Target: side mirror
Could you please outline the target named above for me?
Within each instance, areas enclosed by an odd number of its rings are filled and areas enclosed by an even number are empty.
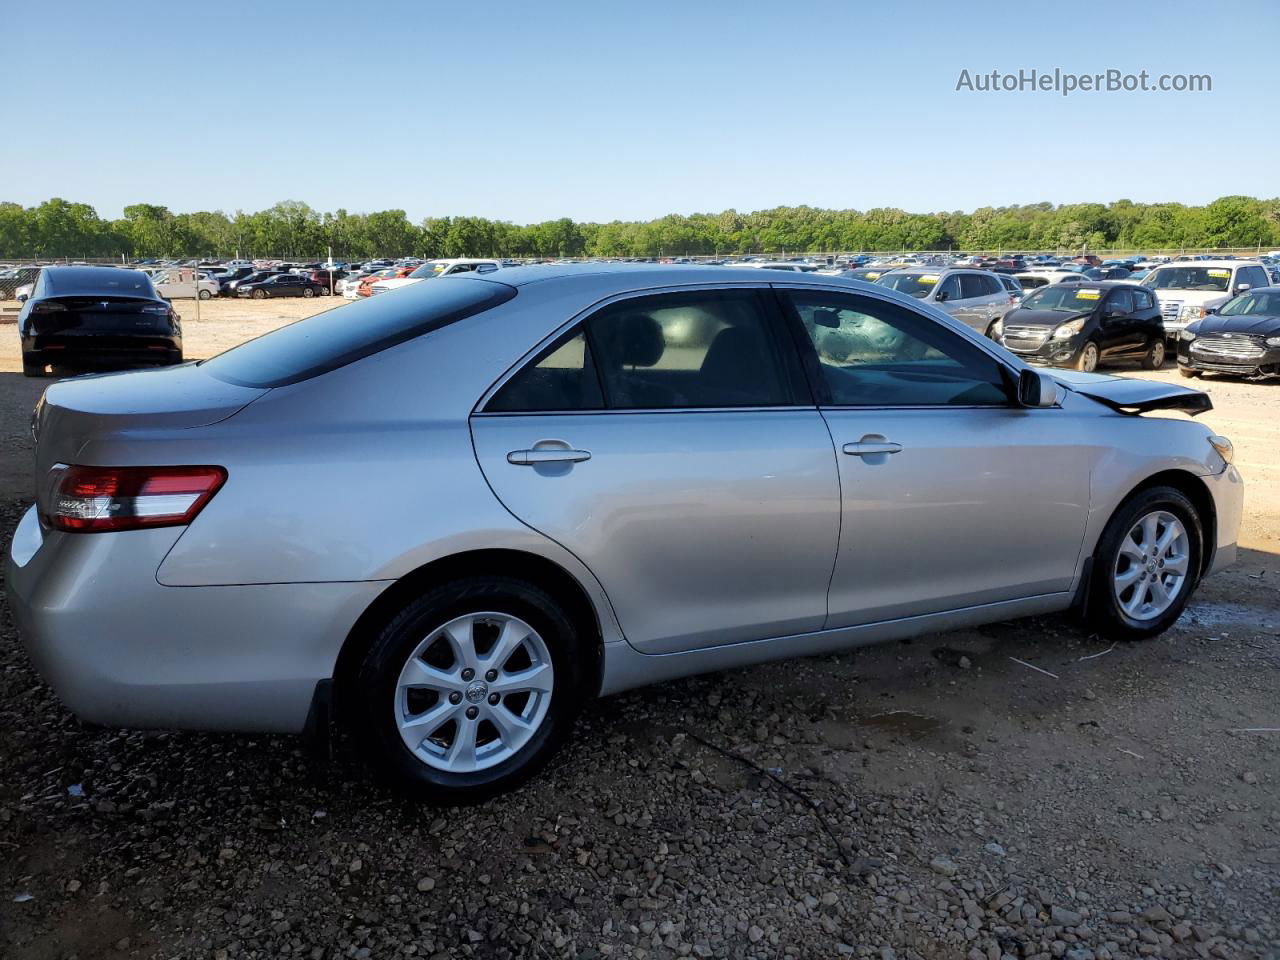
[[[1234,289],[1233,294],[1239,295],[1250,289],[1252,285],[1247,283],[1243,283],[1237,285]]]
[[[938,292],[935,298],[935,302],[941,303],[949,299],[949,295],[947,291],[943,290]]]
[[[1021,406],[1033,408],[1053,407],[1058,401],[1058,384],[1051,376],[1031,369],[1024,369],[1020,372],[1017,386],[1018,392],[1018,401]]]
[[[1206,307],[1203,312],[1207,315],[1212,315],[1217,313],[1219,308],[1215,306],[1211,307]]]
[[[19,303],[24,303],[28,299],[28,295],[24,293],[25,294],[18,294],[16,298]]]

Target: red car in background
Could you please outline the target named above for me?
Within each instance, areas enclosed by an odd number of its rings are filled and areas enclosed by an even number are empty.
[[[379,271],[366,277],[361,281],[357,291],[359,297],[363,298],[371,296],[371,285],[378,280],[405,277],[415,269],[414,267],[398,267]]]

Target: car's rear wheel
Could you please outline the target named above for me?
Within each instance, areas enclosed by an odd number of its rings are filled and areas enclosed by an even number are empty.
[[[41,377],[45,375],[46,363],[40,358],[24,353],[22,358],[24,375],[28,377]]]
[[[1099,349],[1097,343],[1091,340],[1086,342],[1076,360],[1075,366],[1077,370],[1084,372],[1091,372],[1095,371],[1098,365],[1099,357]]]
[[[198,291],[198,296],[200,300],[207,300],[211,299],[212,295],[211,291],[206,289],[202,289]]]
[[[302,292],[303,296],[307,298],[311,298],[315,296],[315,291],[310,287],[304,287]]]
[[[1187,368],[1185,367],[1179,367],[1179,373],[1184,378],[1199,378],[1201,375],[1201,371]]]
[[[252,290],[252,297],[255,299],[262,299],[266,298],[267,294],[265,290],[260,289]]]
[[[1151,339],[1142,358],[1142,368],[1148,370],[1158,370],[1163,367],[1166,355],[1166,348],[1163,336]]]
[[[1156,487],[1138,493],[1119,507],[1102,534],[1093,560],[1089,616],[1092,625],[1107,637],[1130,640],[1144,639],[1162,633],[1178,619],[1198,581],[1203,553],[1203,527],[1195,507],[1183,493],[1171,487]]]
[[[515,787],[541,768],[568,734],[581,698],[582,641],[570,618],[550,595],[536,586],[511,578],[478,576],[445,584],[408,603],[376,636],[354,677],[355,729],[362,748],[382,777],[414,796],[439,803],[472,803]]]

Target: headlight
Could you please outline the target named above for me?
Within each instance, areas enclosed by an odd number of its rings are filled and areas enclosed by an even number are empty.
[[[1085,318],[1079,318],[1064,323],[1058,326],[1053,333],[1053,339],[1067,339],[1081,332],[1085,323]]]
[[[1265,341],[1266,345],[1272,347],[1280,347],[1280,336],[1274,336],[1272,337],[1268,337]]]
[[[1224,436],[1218,435],[1210,435],[1207,439],[1227,464],[1232,463],[1234,451],[1232,442]]]
[[[1191,341],[1197,338],[1197,333],[1188,328],[1181,331],[1179,335],[1181,340],[1186,341]]]
[[[1180,318],[1184,320],[1194,320],[1201,319],[1206,315],[1204,307],[1200,306],[1187,305],[1182,308],[1180,314]]]

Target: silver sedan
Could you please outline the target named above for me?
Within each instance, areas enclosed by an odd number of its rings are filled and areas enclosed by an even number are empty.
[[[1093,375],[1040,373],[940,311],[887,288],[838,278],[709,267],[537,266],[434,280],[300,321],[206,361],[171,369],[67,380],[50,386],[35,411],[37,503],[19,523],[8,557],[9,598],[32,658],[72,711],[106,725],[298,732],[346,724],[377,771],[415,794],[445,802],[474,800],[514,786],[546,762],[587,699],[659,680],[1075,607],[1109,638],[1138,640],[1160,633],[1176,620],[1200,579],[1234,560],[1243,493],[1228,441],[1192,419],[1143,417],[1145,410],[1205,411],[1208,397],[1185,387]]]

